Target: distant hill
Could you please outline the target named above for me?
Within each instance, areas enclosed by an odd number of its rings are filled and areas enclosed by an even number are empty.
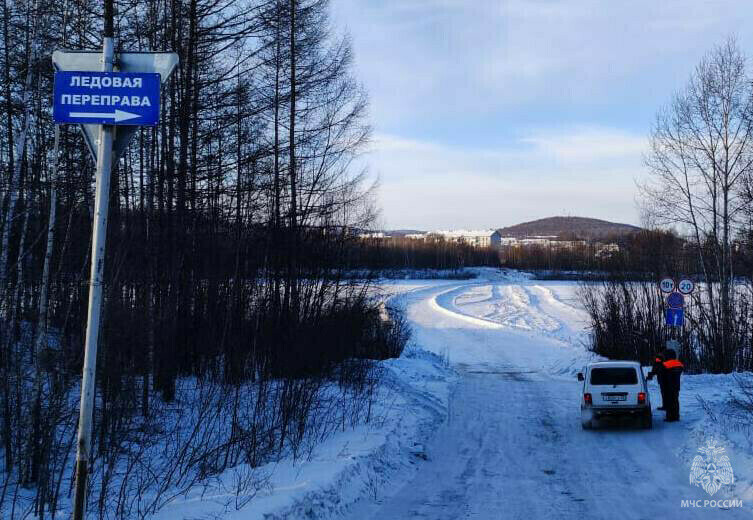
[[[570,237],[574,235],[582,239],[598,239],[630,234],[640,231],[641,228],[631,225],[611,222],[597,219],[581,217],[562,217],[558,216],[527,222],[504,228],[498,229],[503,236],[509,236],[520,238],[534,236],[547,236]]]

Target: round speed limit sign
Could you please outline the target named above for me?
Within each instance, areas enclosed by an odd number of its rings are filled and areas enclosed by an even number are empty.
[[[665,293],[670,293],[674,291],[675,287],[675,283],[673,279],[671,278],[665,278],[660,281],[659,286],[661,291]]]
[[[694,289],[694,282],[688,279],[682,279],[678,284],[678,290],[683,294],[688,294],[692,293]]]

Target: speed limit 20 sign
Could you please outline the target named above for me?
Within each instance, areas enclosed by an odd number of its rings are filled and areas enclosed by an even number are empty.
[[[691,294],[694,289],[694,284],[692,280],[686,279],[682,279],[677,285],[678,291],[683,294]]]

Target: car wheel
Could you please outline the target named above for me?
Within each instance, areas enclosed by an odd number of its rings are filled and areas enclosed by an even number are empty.
[[[644,413],[641,419],[641,427],[644,429],[652,429],[652,415],[650,409],[648,412]]]
[[[590,420],[583,420],[581,423],[583,431],[584,430],[588,430],[592,429],[592,421]]]

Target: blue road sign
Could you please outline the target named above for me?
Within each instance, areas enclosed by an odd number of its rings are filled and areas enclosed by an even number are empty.
[[[56,71],[55,76],[53,98],[53,118],[55,123],[101,124],[126,125],[155,125],[159,122],[160,106],[160,92],[161,78],[159,73],[112,73],[88,71]]]
[[[681,308],[667,308],[666,311],[666,324],[669,326],[674,326],[678,327],[683,326],[684,322],[684,310]]]
[[[678,309],[682,309],[684,306],[684,298],[682,294],[678,292],[673,292],[667,296],[667,305],[671,308]]]

